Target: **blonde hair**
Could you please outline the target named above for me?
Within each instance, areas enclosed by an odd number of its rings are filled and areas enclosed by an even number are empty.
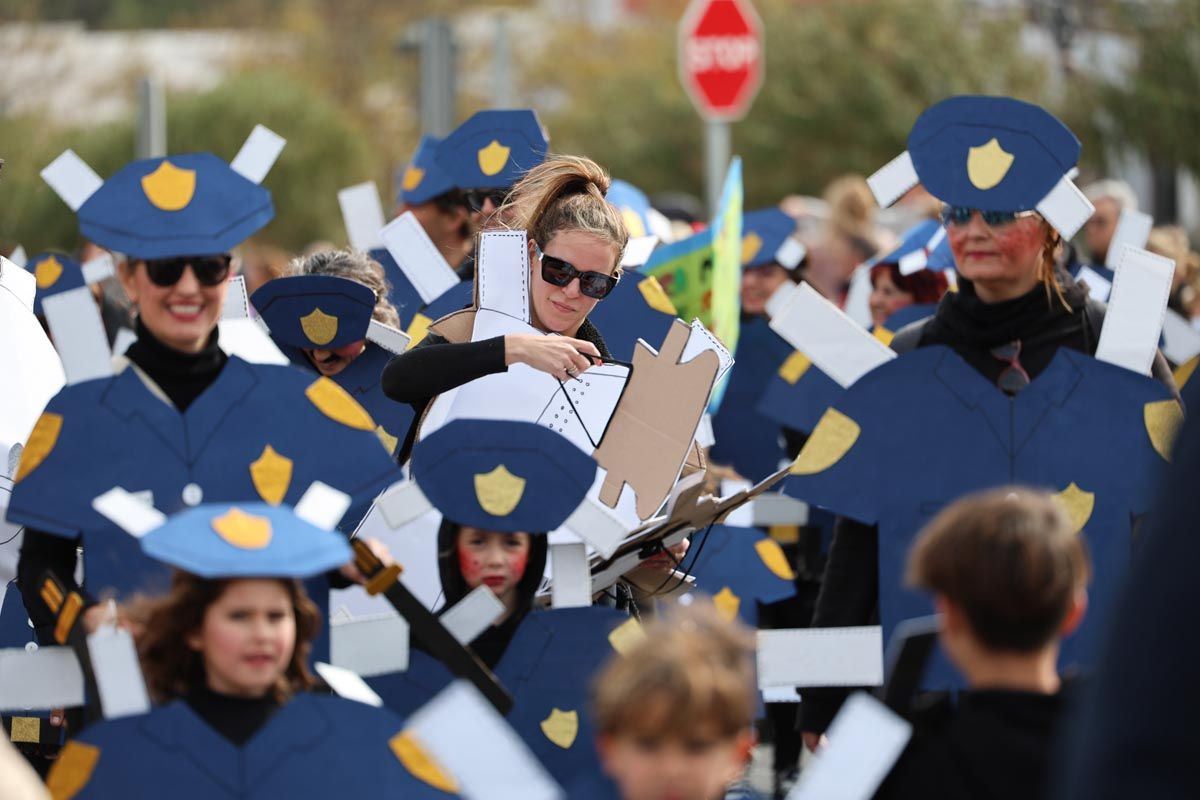
[[[615,250],[614,263],[615,268],[630,236],[619,210],[604,198],[612,181],[603,169],[589,158],[556,154],[533,168],[518,181],[504,205],[500,216],[508,216],[514,228],[526,230],[532,240],[543,248],[560,231],[577,231],[589,234],[613,246]]]
[[[380,264],[363,252],[347,249],[343,250],[327,250],[313,253],[291,260],[288,271],[289,276],[308,275],[324,275],[345,278],[360,283],[373,291],[376,299],[372,316],[374,320],[395,328],[400,326],[399,314],[389,298],[391,287]]]
[[[742,624],[722,618],[710,602],[697,601],[686,607],[678,607],[646,626],[644,639],[609,662],[594,682],[592,698],[598,732],[608,735],[689,738],[701,731],[731,738],[752,726],[755,709],[754,636]]]
[[[1045,234],[1040,263],[1038,267],[1038,276],[1045,289],[1048,302],[1052,302],[1052,295],[1056,297],[1065,309],[1069,312],[1071,308],[1057,275],[1057,260],[1062,244],[1062,236],[1043,218],[1039,217]]]

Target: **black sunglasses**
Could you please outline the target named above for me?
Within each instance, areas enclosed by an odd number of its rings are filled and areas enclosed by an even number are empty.
[[[486,201],[490,199],[494,208],[500,208],[508,198],[509,190],[505,188],[493,188],[489,189],[474,189],[462,191],[463,197],[468,207],[475,212],[482,212]]]
[[[941,209],[941,220],[945,226],[966,226],[977,211],[985,223],[991,227],[998,227],[1010,224],[1021,218],[1035,215],[1039,212],[1033,210],[1021,211],[996,211],[976,209],[968,207],[947,205]]]
[[[558,287],[567,287],[574,279],[579,278],[581,293],[590,298],[600,300],[605,298],[617,285],[620,277],[596,271],[581,271],[566,261],[546,254],[535,244],[536,251],[541,264],[541,276],[546,282]]]
[[[174,286],[181,278],[186,267],[190,265],[193,273],[201,285],[211,287],[221,284],[229,275],[232,259],[229,254],[203,256],[187,256],[174,258],[146,260],[145,265],[147,275],[151,282],[160,287]]]

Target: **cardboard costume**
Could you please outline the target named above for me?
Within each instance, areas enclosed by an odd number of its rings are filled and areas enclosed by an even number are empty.
[[[33,311],[39,317],[44,316],[43,301],[45,297],[82,287],[86,284],[81,265],[77,260],[65,254],[56,252],[42,252],[29,259],[26,269],[33,274],[36,280],[37,290]]]
[[[636,270],[628,269],[623,271],[621,279],[609,295],[594,307],[588,318],[600,332],[614,359],[621,361],[631,361],[638,341],[662,342],[677,316],[676,309],[655,277],[641,274]]]
[[[1067,349],[1060,349],[1049,366],[1014,398],[1002,393],[950,349],[934,345],[906,354],[870,372],[851,387],[825,413],[794,464],[783,488],[787,494],[879,528],[879,606],[885,641],[900,621],[933,613],[929,597],[903,587],[907,553],[917,533],[946,505],[971,491],[1014,483],[1057,491],[1088,543],[1093,563],[1089,613],[1081,629],[1064,643],[1061,663],[1091,665],[1097,636],[1102,629],[1132,551],[1132,519],[1148,510],[1156,475],[1167,457],[1171,432],[1181,412],[1166,388],[1154,380]],[[927,687],[957,686],[959,679],[942,661],[926,675]],[[914,458],[936,468],[914,471]]]
[[[304,350],[335,349],[361,341],[364,349],[358,356],[330,379],[347,391],[376,421],[376,432],[393,455],[414,419],[411,406],[392,401],[383,393],[380,380],[383,369],[395,353],[378,342],[375,332],[387,327],[371,319],[377,299],[369,288],[350,279],[325,275],[302,275],[276,279],[265,284],[250,298],[277,345],[298,366],[316,371]],[[388,329],[398,342],[404,338],[399,331]]]
[[[456,188],[453,180],[449,174],[439,166],[437,155],[441,140],[433,135],[423,135],[420,140],[409,163],[399,176],[397,198],[397,204],[420,205],[431,201],[443,194]]]
[[[718,524],[695,536],[691,546],[698,553],[690,563],[689,571],[696,579],[695,588],[711,597],[720,614],[727,619],[737,618],[750,627],[758,627],[758,605],[772,603],[795,596],[795,575],[780,545],[761,530]]]

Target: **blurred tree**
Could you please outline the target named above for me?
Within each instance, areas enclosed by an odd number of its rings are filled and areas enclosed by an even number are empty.
[[[798,2],[794,0],[754,0],[766,28],[766,72],[764,85],[748,117],[733,127],[733,150],[744,157],[748,208],[770,204],[793,192],[817,194],[832,177],[851,171],[869,174],[902,151],[912,123],[924,108],[949,95],[967,92],[1002,93],[1042,102],[1043,66],[1023,57],[1018,42],[1021,16],[979,12],[978,6],[958,0],[865,0],[861,2]],[[529,62],[525,80],[532,99],[545,98],[545,115],[554,150],[584,152],[650,193],[678,188],[700,194],[703,184],[702,125],[681,88],[676,71],[676,30],[685,3],[681,0],[649,0],[644,18],[606,34],[591,37],[569,28],[549,32],[543,47]]]

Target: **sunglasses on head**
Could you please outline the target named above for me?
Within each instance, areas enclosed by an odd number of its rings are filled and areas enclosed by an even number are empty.
[[[589,298],[600,300],[606,297],[618,283],[620,277],[597,271],[581,271],[564,260],[545,254],[539,246],[535,245],[537,255],[541,263],[541,276],[546,282],[558,287],[567,287],[574,279],[579,278],[581,293]]]
[[[193,273],[199,283],[204,286],[213,287],[222,283],[229,275],[232,258],[229,254],[203,256],[187,256],[174,258],[146,260],[145,265],[147,275],[151,282],[160,287],[174,286],[181,278],[186,267],[190,265]]]
[[[1035,215],[1039,213],[1033,210],[1021,211],[998,211],[984,210],[961,206],[943,206],[941,212],[941,220],[945,226],[963,226],[968,224],[975,213],[979,213],[984,222],[991,227],[997,227],[1011,224],[1018,219]]]
[[[463,196],[468,207],[475,212],[482,212],[486,201],[490,199],[494,208],[500,208],[508,198],[509,190],[505,188],[494,188],[490,189],[480,189],[464,190]]]

